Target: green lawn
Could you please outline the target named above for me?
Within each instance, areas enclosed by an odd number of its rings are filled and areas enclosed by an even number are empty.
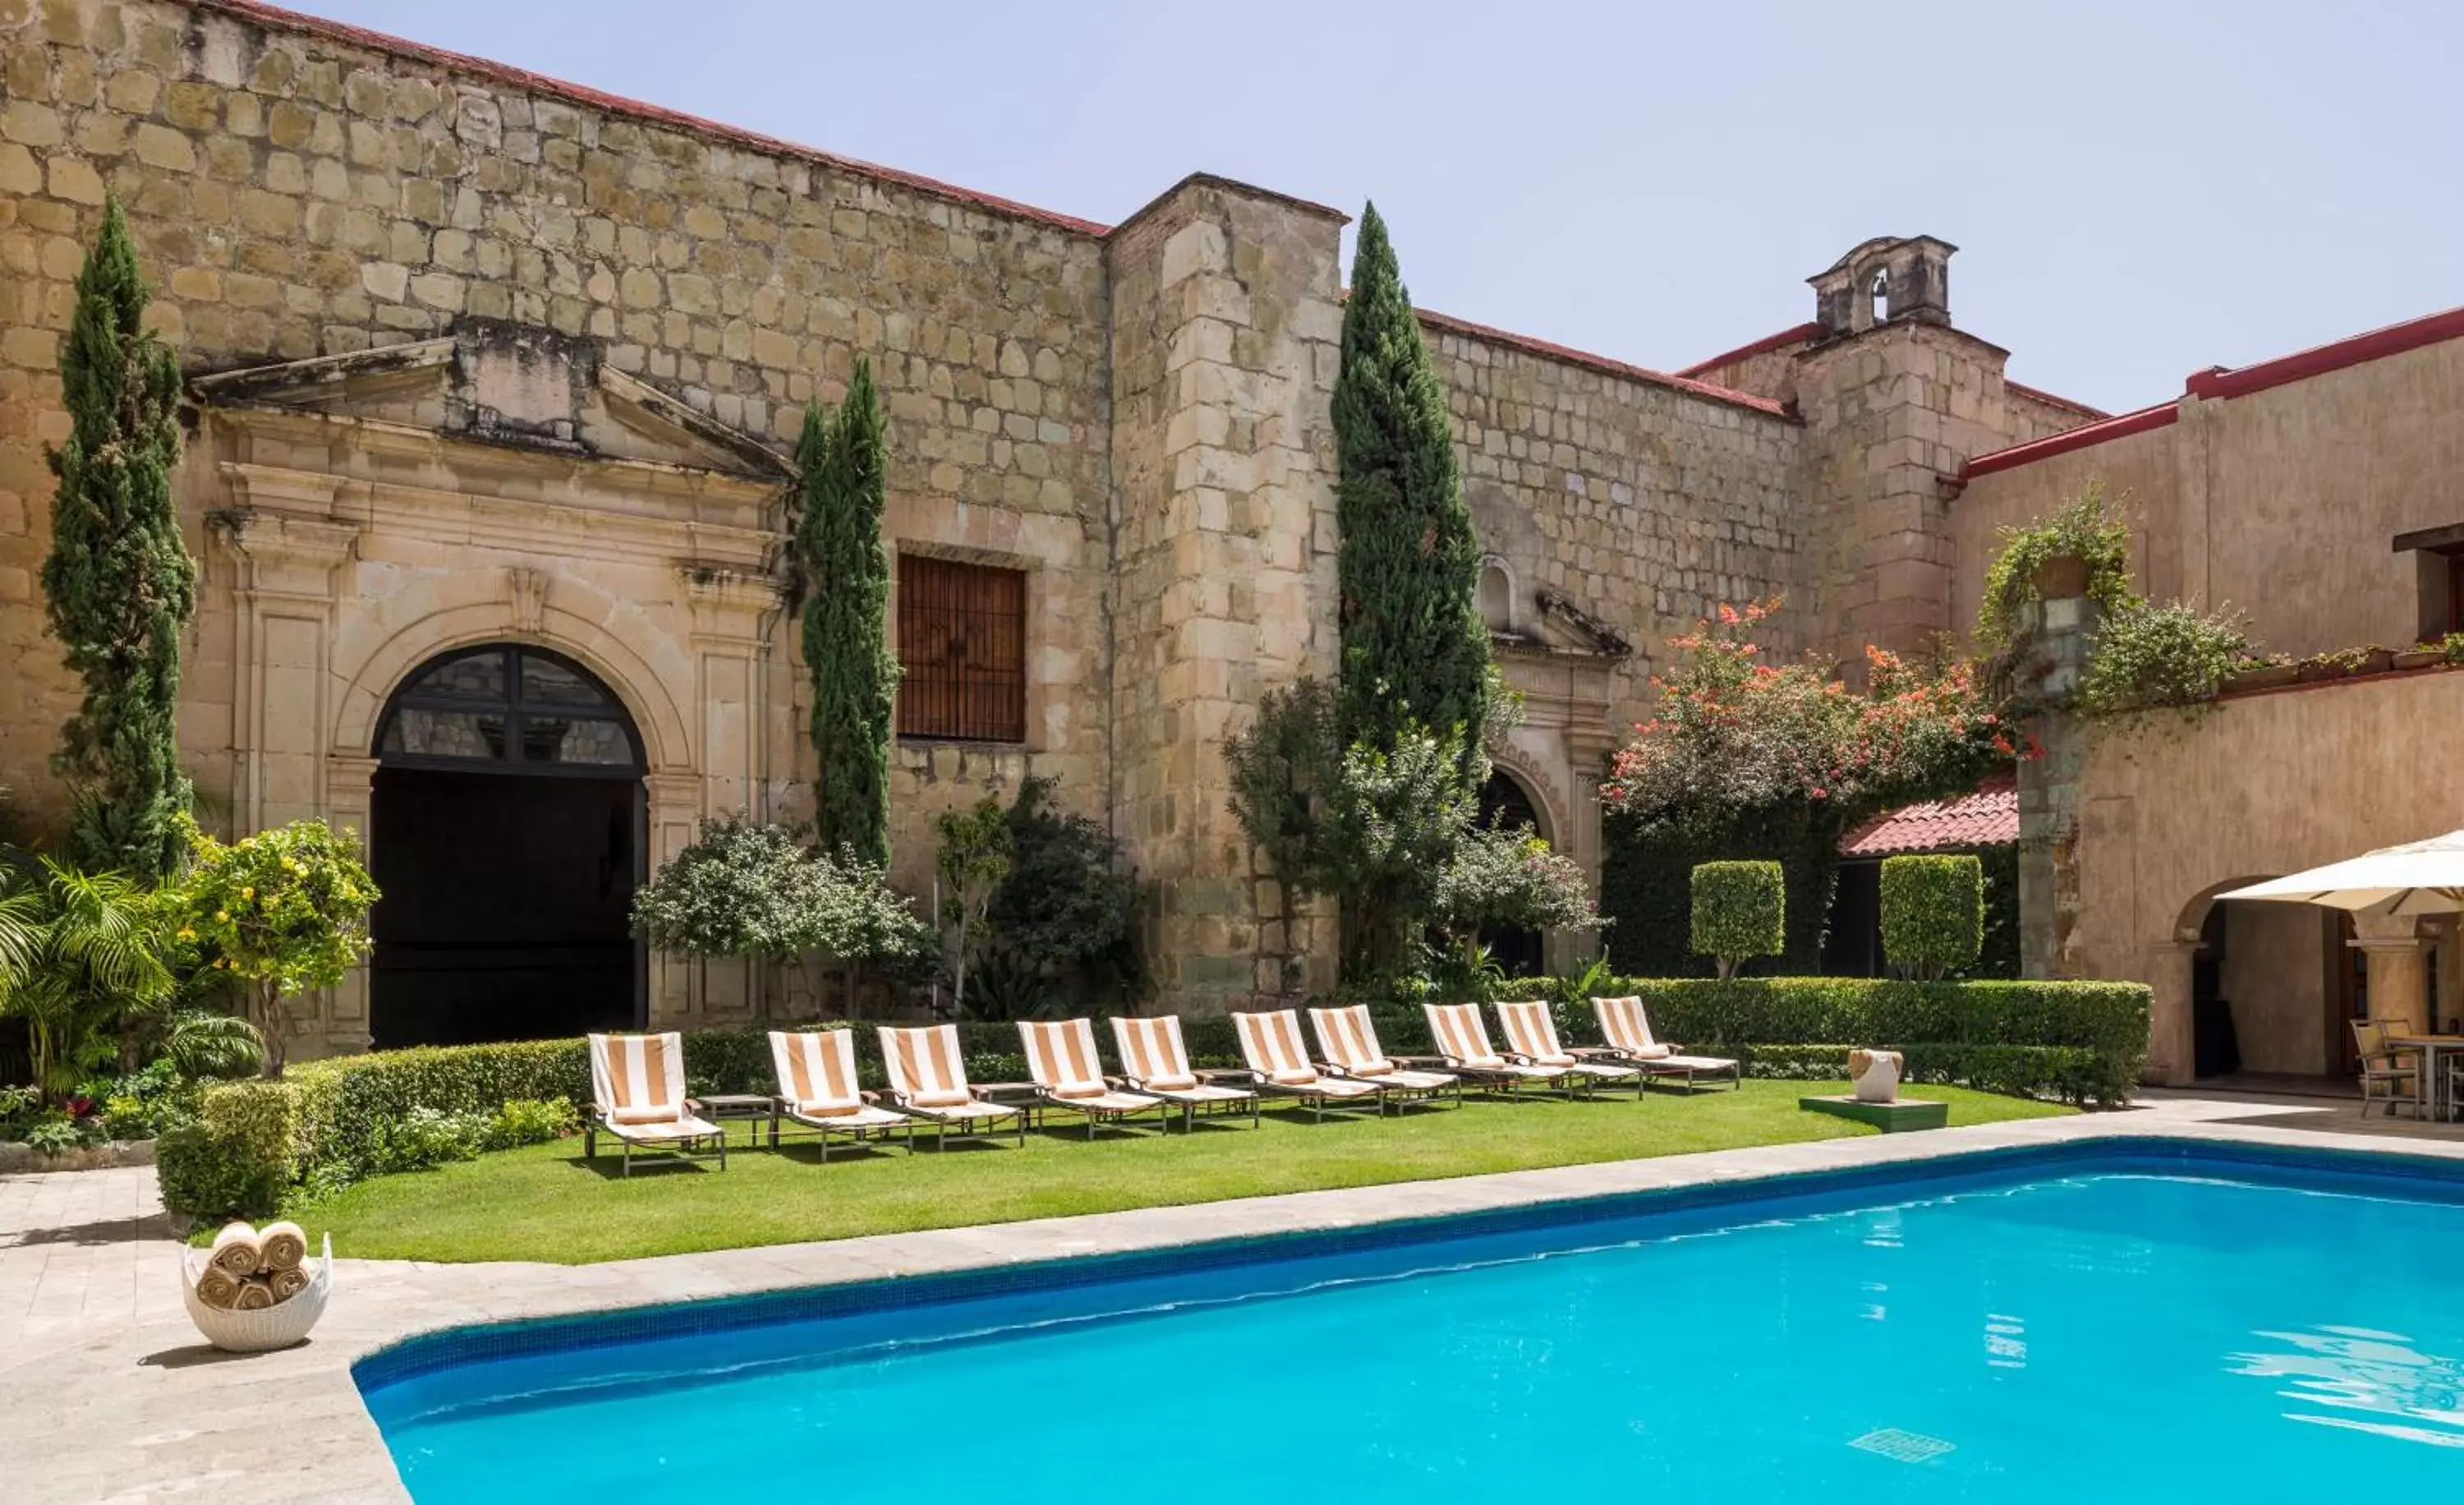
[[[307,1221],[345,1256],[449,1261],[518,1260],[576,1263],[909,1230],[1854,1136],[1876,1131],[1796,1107],[1801,1094],[1842,1091],[1845,1085],[1748,1080],[1743,1089],[1593,1099],[1418,1109],[1401,1118],[1309,1119],[1270,1111],[1256,1132],[1243,1119],[1201,1119],[1197,1133],[1111,1132],[1090,1144],[1079,1128],[1030,1133],[1023,1150],[1012,1140],[956,1144],[945,1152],[855,1151],[834,1144],[828,1165],[819,1164],[809,1142],[776,1151],[732,1147],[727,1170],[637,1164],[630,1180],[616,1180],[617,1159],[583,1160],[579,1139],[493,1155],[435,1170],[374,1179],[314,1207]],[[2068,1108],[1949,1088],[1922,1088],[1911,1095],[1949,1100],[1953,1124],[2056,1115]]]

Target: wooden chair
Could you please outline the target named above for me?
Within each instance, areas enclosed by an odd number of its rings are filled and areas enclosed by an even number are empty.
[[[2409,1106],[2416,1118],[2421,1116],[2425,1102],[2425,1087],[2420,1051],[2395,1050],[2387,1043],[2388,1036],[2404,1028],[2385,1020],[2357,1020],[2350,1023],[2361,1066],[2359,1071],[2365,1118],[2373,1102],[2385,1103],[2387,1117],[2393,1117],[2396,1106]]]

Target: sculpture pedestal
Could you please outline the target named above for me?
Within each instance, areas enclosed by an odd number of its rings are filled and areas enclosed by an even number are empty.
[[[1877,1126],[1885,1133],[1938,1128],[1947,1125],[1948,1102],[1905,1098],[1884,1103],[1862,1102],[1850,1096],[1824,1096],[1800,1097],[1800,1109],[1824,1113]]]

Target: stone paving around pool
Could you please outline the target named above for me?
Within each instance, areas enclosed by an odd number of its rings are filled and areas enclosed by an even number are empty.
[[[2302,1127],[2284,1104],[2174,1096],[2125,1113],[2018,1121],[1901,1136],[1861,1138],[798,1245],[698,1253],[580,1267],[338,1260],[334,1303],[310,1343],[281,1353],[239,1358],[206,1348],[186,1318],[178,1292],[179,1247],[160,1207],[151,1168],[0,1177],[0,1495],[11,1505],[96,1505],[216,1491],[256,1504],[407,1500],[348,1372],[358,1357],[412,1334],[443,1327],[1423,1216],[1755,1177],[1902,1162],[1991,1148],[2145,1134],[2464,1158],[2464,1141],[2357,1135],[2331,1105],[2315,1109],[2328,1134]]]

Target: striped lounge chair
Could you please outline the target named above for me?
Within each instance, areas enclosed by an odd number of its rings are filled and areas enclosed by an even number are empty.
[[[676,1031],[646,1035],[588,1034],[594,1104],[585,1121],[585,1159],[595,1159],[597,1135],[605,1131],[624,1147],[623,1175],[629,1176],[631,1153],[636,1144],[685,1153],[715,1149],[722,1171],[726,1162],[725,1135],[719,1126],[699,1118],[699,1104],[686,1096],[681,1037]]]
[[[1014,1130],[1023,1148],[1027,1117],[1022,1109],[984,1101],[976,1096],[967,1080],[956,1026],[946,1025],[912,1028],[878,1028],[892,1106],[937,1127],[936,1149],[943,1149],[954,1126],[963,1138]]]
[[[904,1128],[909,1151],[913,1153],[915,1118],[879,1106],[875,1095],[859,1089],[852,1030],[839,1029],[810,1031],[769,1031],[781,1116],[814,1131],[825,1164],[831,1136],[842,1136],[860,1143],[869,1136],[884,1139]],[[774,1118],[771,1134],[772,1148],[778,1144],[778,1122]]]
[[[1592,999],[1606,1047],[1579,1049],[1574,1053],[1587,1059],[1602,1059],[1638,1068],[1653,1077],[1681,1077],[1690,1093],[1697,1075],[1727,1075],[1734,1085],[1741,1086],[1741,1070],[1735,1059],[1682,1054],[1676,1046],[1656,1041],[1640,996]]]
[[[1288,1009],[1271,1012],[1231,1014],[1246,1065],[1259,1091],[1297,1098],[1321,1121],[1328,1111],[1354,1111],[1371,1106],[1383,1113],[1385,1090],[1377,1083],[1336,1075],[1319,1070],[1309,1060],[1295,1011]]]
[[[1105,1076],[1090,1020],[1082,1018],[1055,1021],[1019,1021],[1018,1026],[1039,1102],[1047,1108],[1058,1108],[1084,1116],[1090,1141],[1101,1125],[1154,1109],[1161,1118],[1170,1106],[1159,1096],[1121,1091]]]
[[[1639,1100],[1645,1074],[1639,1068],[1580,1057],[1561,1047],[1549,1003],[1535,1002],[1499,1002],[1495,1007],[1510,1052],[1515,1056],[1595,1084],[1632,1083]]]
[[[1424,1069],[1428,1062],[1413,1065],[1415,1058],[1391,1058],[1381,1049],[1366,1005],[1309,1009],[1311,1023],[1325,1059],[1342,1075],[1375,1082],[1385,1090],[1388,1100],[1398,1107],[1410,1101],[1431,1099],[1451,1091],[1458,1106],[1462,1105],[1462,1075]]]
[[[1479,1006],[1475,1003],[1424,1004],[1424,1010],[1439,1054],[1449,1070],[1485,1088],[1499,1089],[1510,1097],[1520,1089],[1569,1089],[1579,1084],[1572,1072],[1499,1052],[1492,1045]]]
[[[1132,1089],[1181,1107],[1185,1131],[1191,1128],[1198,1111],[1247,1106],[1254,1129],[1259,1122],[1259,1093],[1218,1083],[1212,1073],[1196,1072],[1191,1068],[1177,1015],[1156,1016],[1116,1016],[1110,1020],[1125,1079]]]

